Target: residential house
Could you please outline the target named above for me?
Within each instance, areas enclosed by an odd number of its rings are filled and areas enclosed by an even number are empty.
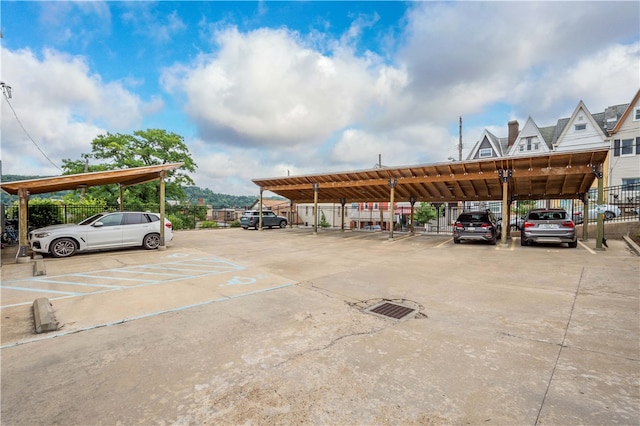
[[[612,151],[609,163],[609,185],[614,186],[621,185],[623,190],[633,187],[637,189],[640,184],[640,90],[638,90],[630,104],[629,103],[620,117],[611,114],[605,118],[608,126],[608,134]]]
[[[637,93],[631,104],[624,104],[607,107],[604,112],[592,114],[581,100],[570,117],[559,119],[553,126],[539,127],[530,116],[521,130],[516,120],[508,122],[508,136],[504,138],[497,137],[485,129],[468,156],[469,160],[527,155],[542,153],[595,149],[604,147],[612,149],[603,170],[604,185],[608,186],[637,183],[640,177],[640,156],[640,150],[637,146],[637,141],[640,136],[640,113],[639,96]],[[488,207],[497,212],[502,208],[499,204],[490,202]],[[559,201],[560,206],[568,208],[570,201]],[[595,197],[595,189],[591,193],[591,198]]]

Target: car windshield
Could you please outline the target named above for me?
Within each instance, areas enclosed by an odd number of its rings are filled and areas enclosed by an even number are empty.
[[[106,214],[104,213],[99,213],[88,218],[79,223],[79,225],[89,225],[96,221],[98,219],[104,216]]]
[[[529,218],[533,220],[565,220],[567,215],[565,211],[540,211],[538,212],[532,212]]]
[[[488,221],[488,215],[485,213],[479,213],[475,214],[461,214],[458,220],[461,222],[484,221]]]

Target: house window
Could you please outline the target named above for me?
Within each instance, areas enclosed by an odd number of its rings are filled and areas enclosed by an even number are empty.
[[[492,149],[490,148],[482,148],[484,149],[480,149],[479,154],[480,158],[483,158],[492,157]]]
[[[524,152],[524,148],[525,148],[523,144],[521,146],[520,144],[519,150],[520,152]]]
[[[536,150],[536,152],[539,148],[539,143],[535,142],[533,146],[534,146],[534,150]]]
[[[575,130],[578,131],[586,130],[586,124],[582,123],[584,124],[576,124],[575,126]]]
[[[532,143],[532,138],[530,137],[528,138],[527,139],[527,151],[531,151],[533,146]]]
[[[624,139],[622,140],[621,141],[621,147],[620,145],[621,151],[621,155],[633,155],[633,147],[634,149],[633,143],[633,139]]]
[[[634,121],[639,121],[640,119],[640,108],[635,108],[634,113]]]
[[[640,189],[640,178],[623,178],[622,181],[622,189],[625,190]]]
[[[380,209],[379,208],[379,207],[378,203],[374,203],[373,209],[376,210]]]

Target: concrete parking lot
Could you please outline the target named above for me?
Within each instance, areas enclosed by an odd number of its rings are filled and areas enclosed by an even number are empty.
[[[84,254],[67,259],[45,258],[46,275],[33,277],[31,264],[14,264],[7,252],[2,253],[1,420],[6,425],[65,424],[521,424],[640,424],[640,258],[621,240],[609,240],[607,251],[595,251],[595,241],[581,242],[577,249],[552,246],[521,247],[517,238],[497,247],[475,242],[454,245],[448,235],[397,235],[392,241],[384,232],[320,231],[293,228],[258,231],[235,229],[177,232],[165,251],[130,250]],[[30,305],[37,296],[49,298],[61,327],[56,331],[35,335]],[[399,321],[366,312],[384,300],[414,311]]]

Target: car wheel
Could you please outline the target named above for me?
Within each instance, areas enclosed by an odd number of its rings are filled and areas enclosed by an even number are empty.
[[[520,231],[520,227],[517,225],[514,224],[510,226],[510,229],[513,231]]]
[[[569,242],[568,245],[569,248],[576,248],[577,246],[577,241],[572,241],[574,242]]]
[[[528,244],[528,243],[525,238],[521,237],[520,242],[522,247],[523,246],[527,246]]]
[[[67,238],[61,238],[56,240],[52,243],[50,247],[50,251],[53,257],[59,258],[73,256],[76,252],[78,247],[76,243],[73,239]]]
[[[455,238],[454,237],[453,242],[456,244],[460,244],[460,240]]]
[[[158,248],[160,244],[160,235],[155,233],[150,233],[152,234],[148,234],[144,237],[142,247],[148,250]]]
[[[611,220],[616,217],[615,213],[610,211],[605,211],[604,216],[604,220]]]
[[[245,226],[241,227],[246,230],[249,228]]]
[[[285,220],[281,220],[279,224],[280,228],[285,228],[287,226],[287,222]]]
[[[492,238],[490,241],[489,241],[491,245],[496,245],[497,243],[497,237]]]

